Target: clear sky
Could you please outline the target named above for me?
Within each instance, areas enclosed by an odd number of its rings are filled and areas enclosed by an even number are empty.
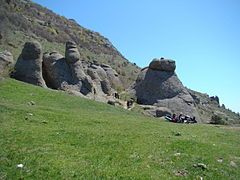
[[[63,16],[74,19],[81,25],[89,29],[99,32],[110,40],[113,44],[127,59],[141,67],[147,66],[152,59],[156,57],[162,57],[174,59],[177,65],[177,73],[183,84],[191,89],[212,95],[218,95],[222,104],[236,112],[240,112],[240,26],[240,0],[33,0],[46,7]]]

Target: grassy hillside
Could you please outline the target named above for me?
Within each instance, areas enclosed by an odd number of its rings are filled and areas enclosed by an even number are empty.
[[[71,40],[76,42],[80,51],[83,60],[108,64],[118,72],[125,87],[128,87],[136,78],[140,69],[134,64],[129,61],[113,46],[109,40],[98,33],[85,28],[78,24],[72,19],[68,19],[62,16],[56,14],[50,10],[28,0],[0,0],[0,51],[7,50],[13,53],[15,59],[17,59],[26,41],[37,40],[43,45],[44,52],[57,50],[64,55],[66,41]]]
[[[239,129],[224,126],[194,125],[174,124],[165,122],[161,120],[150,118],[128,111],[108,105],[69,95],[63,92],[48,90],[13,80],[7,79],[0,82],[0,174],[0,179],[79,179],[107,178],[142,179],[163,179],[176,178],[198,179],[202,178],[207,179],[240,179],[240,173],[240,133]],[[17,164],[23,164],[23,168],[17,168]]]

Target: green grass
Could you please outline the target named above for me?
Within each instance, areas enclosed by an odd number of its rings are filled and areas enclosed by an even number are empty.
[[[182,179],[198,179],[202,178],[207,179],[240,179],[240,173],[240,133],[239,129],[222,126],[173,124],[152,118],[148,118],[139,114],[89,100],[69,95],[63,92],[48,90],[9,79],[0,82],[0,179],[113,179]],[[207,169],[192,166],[198,163],[203,163],[207,165]],[[25,166],[21,169],[16,167],[20,162]],[[186,176],[177,176],[177,171],[182,172]],[[29,101],[34,101],[36,105],[29,105]],[[224,162],[217,162],[221,157]],[[176,152],[181,154],[176,156]]]

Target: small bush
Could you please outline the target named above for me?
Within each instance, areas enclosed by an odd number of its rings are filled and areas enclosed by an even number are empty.
[[[218,115],[213,115],[211,119],[211,123],[210,121],[211,124],[217,124],[224,125],[227,123],[222,119],[223,118]]]

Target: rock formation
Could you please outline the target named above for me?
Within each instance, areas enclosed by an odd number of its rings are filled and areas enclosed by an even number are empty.
[[[109,81],[111,85],[114,89],[119,89],[123,88],[123,84],[122,83],[117,72],[108,65],[104,64],[101,65],[101,66],[105,71],[107,75]]]
[[[80,54],[77,48],[77,45],[73,42],[70,41],[66,43],[66,49],[65,54],[66,62],[68,65],[71,73],[72,79],[72,84],[76,87],[78,87],[79,91],[84,95],[86,95],[90,93],[94,93],[93,86],[93,84],[90,77],[86,75],[84,71],[83,70],[82,64],[80,60]]]
[[[24,47],[21,54],[18,59],[16,63],[15,68],[13,75],[14,78],[18,80],[22,81],[36,85],[44,87],[46,87],[45,81],[43,80],[42,73],[42,48],[40,44],[36,41],[32,42],[29,42],[25,43]]]
[[[220,104],[219,101],[219,97],[217,96],[212,96],[210,97],[211,101],[215,101],[218,105]]]
[[[131,91],[131,93],[135,95],[138,103],[141,104],[155,106],[151,108],[157,111],[156,107],[164,107],[169,109],[157,114],[164,115],[164,112],[170,112],[178,114],[182,113],[186,115],[195,116],[199,121],[200,119],[198,113],[195,107],[194,101],[192,97],[187,90],[182,84],[175,73],[175,67],[176,69],[175,61],[167,59],[155,59],[150,63],[149,67],[143,69],[139,75],[137,80]]]
[[[48,87],[55,89],[60,89],[64,90],[65,86],[69,84],[71,84],[72,78],[70,73],[69,68],[63,56],[57,52],[53,52],[51,53],[45,53],[43,56],[43,76],[45,80]]]
[[[6,74],[4,73],[9,73],[7,72],[6,72],[12,65],[14,61],[13,62],[13,57],[11,53],[7,51],[3,51],[5,52],[0,52],[0,76]]]
[[[98,94],[102,92],[107,95],[111,95],[113,92],[111,85],[108,79],[107,73],[105,71],[100,65],[94,64],[90,64],[88,68],[87,69],[87,73],[95,83],[95,89],[97,94]]]
[[[72,94],[80,93],[85,96],[101,101],[107,102],[108,99],[107,96],[111,96],[116,91],[113,87],[113,84],[121,85],[121,81],[118,77],[118,75],[110,66],[102,65],[96,63],[92,63],[88,62],[82,60],[76,44],[73,42],[69,41],[66,44],[65,58],[57,52],[45,53],[43,57],[43,62],[44,70],[43,72],[46,83],[50,88],[65,90],[74,93]],[[112,76],[108,76],[109,73]]]

